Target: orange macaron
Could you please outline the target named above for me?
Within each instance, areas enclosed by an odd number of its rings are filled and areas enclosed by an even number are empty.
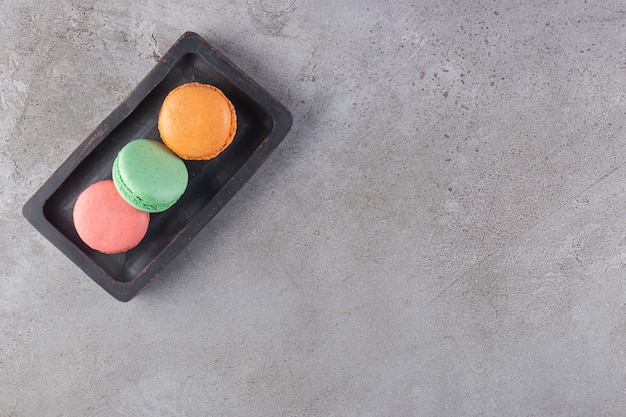
[[[164,144],[180,157],[187,160],[208,160],[217,156],[232,143],[237,129],[237,118],[234,106],[221,90],[211,85],[192,82],[180,86],[171,91],[166,97],[161,107],[158,119],[158,129]]]

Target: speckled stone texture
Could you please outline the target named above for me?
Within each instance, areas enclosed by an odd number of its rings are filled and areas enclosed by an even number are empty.
[[[626,410],[626,103],[626,8],[618,1],[417,1],[413,2],[268,0],[202,1],[60,1],[5,0],[0,3],[0,257],[0,415],[5,416],[569,416],[618,416]],[[20,212],[24,203],[111,110],[123,100],[177,38],[185,31],[196,31],[291,110],[295,121],[291,132],[255,176],[145,291],[129,303],[115,301],[27,223]]]

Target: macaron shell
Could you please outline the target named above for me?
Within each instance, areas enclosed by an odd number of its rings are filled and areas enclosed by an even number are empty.
[[[119,194],[112,180],[105,180],[93,184],[84,190],[79,196],[74,206],[73,213],[74,226],[81,240],[91,248],[106,254],[113,254],[127,251],[138,245],[147,232],[150,218],[148,213],[138,210],[127,203]]]
[[[147,139],[137,139],[126,145],[118,154],[114,162],[112,173],[114,183],[119,193],[126,201],[137,209],[149,212],[160,212],[168,209],[183,195],[188,183],[188,172],[184,162],[164,145],[159,142]]]
[[[192,160],[208,160],[217,156],[232,143],[237,129],[237,118],[234,106],[221,90],[211,85],[194,82],[179,86],[170,92],[165,99],[160,111],[158,121],[158,128],[163,142],[175,153],[183,159]]]

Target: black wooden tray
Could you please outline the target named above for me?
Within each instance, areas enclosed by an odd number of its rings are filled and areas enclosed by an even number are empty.
[[[172,47],[126,99],[101,123],[41,187],[24,206],[23,214],[34,227],[116,299],[127,302],[138,294],[205,226],[248,180],[285,136],[291,127],[292,119],[289,111],[199,36],[188,31]],[[112,163],[118,151],[127,143],[138,138],[160,139],[157,127],[157,118],[163,99],[174,87],[193,81],[215,85],[232,101],[237,113],[237,132],[232,144],[217,158],[207,161],[185,161],[189,172],[189,185],[181,199],[167,211],[151,215],[148,232],[140,244],[130,251],[115,255],[102,254],[87,247],[78,236],[73,225],[72,214],[74,204],[79,194],[91,184],[104,179],[110,179]]]

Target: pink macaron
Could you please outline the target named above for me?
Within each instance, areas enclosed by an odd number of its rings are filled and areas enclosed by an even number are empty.
[[[119,194],[112,180],[105,180],[93,184],[87,188],[79,195],[73,210],[73,219],[75,228],[80,238],[91,248],[106,254],[113,254],[127,251],[138,245],[145,235],[149,224],[149,213],[138,210],[125,201]]]

